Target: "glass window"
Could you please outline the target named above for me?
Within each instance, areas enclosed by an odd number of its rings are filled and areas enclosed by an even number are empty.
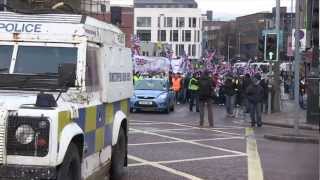
[[[185,27],[185,18],[183,17],[179,17],[179,27]]]
[[[194,45],[196,44],[192,45],[192,56],[196,56],[196,45]]]
[[[151,41],[151,30],[137,30],[137,35],[140,39],[142,41]]]
[[[185,40],[186,42],[190,42],[191,40],[191,30],[186,30],[185,33]]]
[[[176,56],[179,56],[179,45],[177,43],[175,48],[176,52]]]
[[[166,41],[166,30],[158,30],[158,41]]]
[[[90,90],[97,90],[98,86],[99,87],[98,70],[98,58],[98,48],[96,47],[89,47],[91,46],[87,47],[86,58],[86,77],[85,81],[86,83],[86,87],[90,87],[89,91]]]
[[[179,31],[177,30],[173,30],[173,40],[174,42],[178,42],[179,40]]]
[[[197,25],[197,18],[192,18],[192,27],[194,27],[194,29]]]
[[[167,90],[168,86],[167,82],[163,80],[140,80],[135,83],[135,90],[158,90],[163,91]]]
[[[137,27],[151,27],[151,17],[137,17]]]
[[[185,52],[184,47],[184,45],[182,44],[180,45],[179,46],[180,56],[183,56]]]
[[[182,42],[186,41],[185,40],[185,30],[183,30],[182,33]]]
[[[192,18],[189,18],[189,22],[188,27],[191,28],[192,20]]]
[[[177,42],[178,42],[178,41],[179,37],[178,39],[179,35],[178,30],[171,30],[170,33],[170,41]]]
[[[165,19],[164,23],[164,27],[172,27],[173,19],[172,17],[165,17],[164,21]]]
[[[188,48],[188,55],[191,55],[191,45],[189,43]]]
[[[176,20],[176,27],[185,27],[185,18],[183,17],[177,17]]]
[[[7,45],[1,45],[0,48],[0,73],[8,73],[9,71],[12,55],[13,50],[13,46]]]
[[[60,64],[67,63],[72,63],[77,64],[77,48],[72,47],[55,47],[33,46],[19,46],[18,51],[14,72],[15,73],[35,74],[40,73],[58,73],[58,69]]]

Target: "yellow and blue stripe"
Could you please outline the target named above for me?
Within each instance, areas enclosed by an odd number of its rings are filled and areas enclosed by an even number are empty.
[[[84,156],[86,157],[98,152],[105,147],[112,145],[112,136],[113,122],[116,112],[120,110],[126,114],[128,114],[129,110],[129,99],[116,102],[107,104],[103,104],[79,109],[79,118],[72,120],[71,117],[71,113],[68,111],[59,112],[59,120],[58,133],[59,137],[64,127],[72,121],[76,122],[83,131],[84,133],[84,141],[88,148]]]

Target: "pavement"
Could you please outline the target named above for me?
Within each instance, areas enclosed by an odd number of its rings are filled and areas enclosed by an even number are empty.
[[[319,145],[306,143],[283,142],[270,140],[263,137],[267,134],[273,134],[290,133],[292,129],[265,125],[261,128],[249,128],[250,123],[246,117],[226,118],[224,107],[214,106],[214,114],[215,128],[209,128],[207,123],[205,128],[198,128],[199,119],[199,114],[194,112],[189,112],[187,106],[180,105],[176,107],[176,111],[168,115],[159,113],[136,113],[130,115],[129,148],[129,158],[128,179],[133,180],[172,180],[189,179],[196,180],[200,179],[211,180],[281,180],[315,180],[319,179]],[[318,131],[302,130],[300,132],[313,136],[317,135]]]
[[[311,130],[319,130],[319,125],[312,124],[308,124],[306,118],[306,111],[301,109],[296,109],[294,101],[286,99],[285,99],[281,101],[281,112],[273,113],[269,115],[264,114],[263,119],[264,124],[283,127],[292,128],[294,128],[295,121],[297,120],[299,123],[299,127],[300,129]],[[320,118],[319,116],[319,120],[320,122]]]

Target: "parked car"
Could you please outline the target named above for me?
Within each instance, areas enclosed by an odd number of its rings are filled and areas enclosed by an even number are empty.
[[[174,92],[170,89],[170,85],[168,80],[164,79],[142,79],[144,80],[140,80],[135,83],[134,91],[134,95],[130,100],[130,111],[132,112],[136,112],[137,110],[148,111],[154,111],[161,112],[170,113],[170,111],[174,111]]]

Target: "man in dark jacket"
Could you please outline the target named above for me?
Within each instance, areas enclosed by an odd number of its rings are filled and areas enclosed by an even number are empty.
[[[248,113],[249,111],[249,105],[247,96],[246,91],[249,86],[250,84],[251,86],[252,81],[250,75],[251,74],[245,74],[245,75],[242,85],[241,90],[243,99],[243,103],[242,104],[245,109],[245,112]]]
[[[234,115],[235,98],[236,92],[236,85],[235,85],[233,77],[229,75],[227,75],[226,78],[223,88],[224,94],[226,98],[226,100],[225,104],[226,108],[227,116],[233,117]]]
[[[254,127],[257,122],[258,127],[261,127],[262,125],[262,120],[261,113],[262,109],[263,93],[263,89],[260,84],[261,76],[257,74],[258,75],[255,75],[252,81],[251,86],[250,84],[246,91],[249,104],[250,113],[251,119],[251,126]]]
[[[211,77],[210,79],[208,71],[204,71],[201,76],[199,82],[199,101],[200,119],[200,126],[203,127],[204,123],[204,116],[205,108],[205,104],[207,104],[208,115],[208,119],[210,127],[213,127],[213,118],[212,105],[212,101],[211,99],[213,91],[212,82]]]

